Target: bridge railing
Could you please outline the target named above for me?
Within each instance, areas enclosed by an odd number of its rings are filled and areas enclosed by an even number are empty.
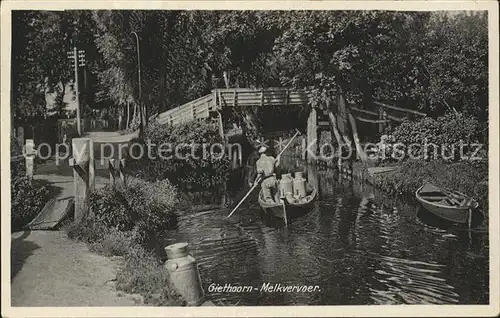
[[[209,116],[210,111],[216,110],[214,106],[212,93],[202,97],[167,111],[158,115],[158,122],[162,124],[173,124],[173,125],[188,121],[210,117]]]
[[[303,89],[275,88],[258,89],[246,88],[214,88],[211,93],[160,114],[158,117],[158,121],[163,124],[177,124],[194,120],[208,118],[211,112],[219,110],[225,107],[250,107],[257,106],[262,107],[285,106],[300,106],[307,105],[311,96],[311,91]],[[422,117],[427,115],[424,113],[379,102],[374,101],[375,108],[369,110],[360,108],[355,105],[350,105],[349,108],[354,111],[354,116],[358,121],[376,124],[382,124],[390,121],[401,122],[408,116],[417,117]]]
[[[283,88],[253,89],[249,88],[220,88],[212,90],[212,93],[162,113],[157,117],[160,124],[177,124],[183,122],[199,119],[208,118],[211,111],[221,110],[224,107],[273,106],[290,106],[307,105],[309,98],[309,92],[305,90],[295,90]]]
[[[262,106],[260,107],[273,106],[293,106],[308,105],[310,93],[306,90],[302,89],[272,88],[262,89],[236,88],[229,88],[227,89],[214,89],[212,92],[218,108],[229,107]]]

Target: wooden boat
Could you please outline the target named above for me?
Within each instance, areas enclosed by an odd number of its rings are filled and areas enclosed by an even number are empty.
[[[462,193],[443,188],[440,188],[429,183],[426,183],[416,191],[416,198],[422,205],[425,209],[441,218],[452,222],[461,223],[468,223],[472,217],[472,213],[478,206],[478,202]]]
[[[302,199],[298,202],[289,202],[285,199],[286,216],[288,219],[298,217],[306,214],[312,210],[314,206],[314,202],[317,197],[317,189],[316,189],[308,183],[306,183],[306,191],[307,195]],[[280,202],[271,202],[264,200],[262,188],[259,193],[258,200],[259,204],[264,211],[265,212],[279,218],[284,218],[283,204]]]

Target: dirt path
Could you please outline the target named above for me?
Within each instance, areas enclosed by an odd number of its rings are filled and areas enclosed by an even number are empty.
[[[32,232],[19,232],[12,234],[11,241],[11,306],[136,306],[141,304],[141,297],[137,295],[124,295],[116,291],[114,281],[119,264],[119,260],[100,256],[90,252],[85,244],[70,240],[62,231],[34,231]]]

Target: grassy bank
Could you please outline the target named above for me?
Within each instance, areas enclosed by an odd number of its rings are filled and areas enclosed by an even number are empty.
[[[142,295],[147,304],[162,306],[182,306],[184,302],[171,285],[169,281],[168,273],[164,268],[158,252],[159,248],[156,238],[162,230],[174,227],[176,222],[175,210],[179,205],[178,193],[175,188],[167,181],[151,183],[140,180],[135,180],[125,185],[110,186],[92,193],[90,199],[91,214],[82,222],[68,224],[64,228],[70,238],[87,243],[91,251],[104,256],[117,256],[122,258],[122,265],[117,274],[116,281],[116,289],[129,293],[136,293]]]

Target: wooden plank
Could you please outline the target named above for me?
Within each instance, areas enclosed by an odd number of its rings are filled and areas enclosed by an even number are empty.
[[[396,170],[400,167],[396,166],[388,166],[386,167],[373,167],[367,168],[368,174],[370,174],[370,176],[373,176],[377,174],[382,174],[395,171]]]
[[[364,118],[360,116],[354,116],[355,119],[360,121],[362,122],[378,124],[389,122],[386,120],[381,120],[375,119],[377,120]]]
[[[399,122],[403,122],[405,118],[400,118],[395,116],[389,115],[387,115],[388,118],[395,121]]]
[[[382,107],[399,111],[408,113],[412,113],[421,116],[428,116],[424,113],[420,112],[414,110],[406,109],[390,105],[379,102],[374,101],[374,104]]]
[[[358,112],[371,115],[376,116],[378,116],[378,113],[371,111],[362,109],[352,106],[349,107],[351,108],[349,109],[354,110]]]
[[[74,207],[74,202],[73,198],[59,199],[52,199],[48,201],[40,213],[28,224],[26,226],[27,229],[36,230],[51,230],[56,228],[69,214]]]

